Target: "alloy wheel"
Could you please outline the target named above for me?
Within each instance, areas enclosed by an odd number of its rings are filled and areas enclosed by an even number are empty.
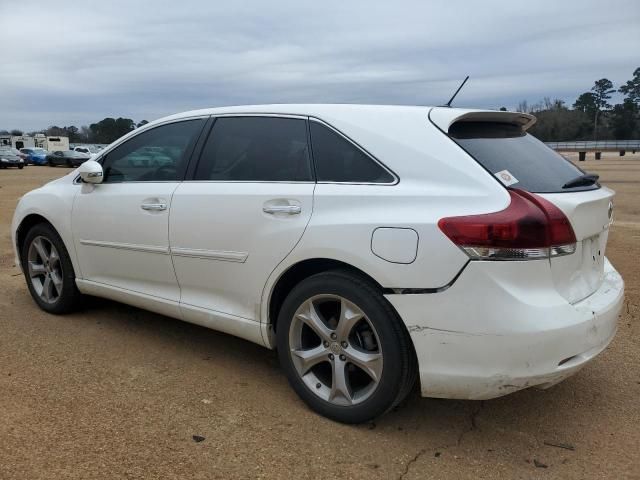
[[[51,304],[56,302],[62,293],[63,287],[63,278],[62,265],[59,254],[57,250],[50,240],[43,236],[38,236],[34,238],[29,247],[27,262],[29,280],[36,294],[45,302]]]
[[[383,367],[383,355],[378,335],[373,325],[362,310],[357,305],[338,295],[323,294],[312,297],[303,302],[294,315],[289,332],[289,342],[291,359],[298,374],[309,390],[322,399],[334,405],[347,406],[361,403],[371,396],[379,384]]]

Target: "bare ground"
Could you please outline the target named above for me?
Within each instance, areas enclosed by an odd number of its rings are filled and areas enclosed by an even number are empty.
[[[42,167],[0,171],[0,470],[0,479],[103,478],[392,478],[640,478],[640,260],[640,154],[619,157],[606,153],[601,161],[580,162],[583,168],[600,174],[604,183],[617,191],[616,215],[607,254],[626,280],[627,298],[617,337],[602,355],[572,378],[546,391],[529,389],[499,399],[481,402],[423,399],[414,394],[403,407],[368,425],[343,426],[310,412],[287,385],[274,353],[230,336],[112,302],[98,300],[87,310],[68,316],[51,316],[39,310],[30,298],[19,270],[14,265],[10,245],[10,220],[19,195],[68,170]],[[205,438],[196,443],[194,435]]]

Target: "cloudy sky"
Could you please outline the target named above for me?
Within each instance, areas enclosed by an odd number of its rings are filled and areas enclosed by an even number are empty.
[[[56,1],[0,0],[0,129],[38,129],[53,125],[86,125],[108,116],[150,120],[175,112],[212,106],[257,103],[321,102],[427,104],[443,104],[467,73],[471,79],[456,101],[459,106],[514,108],[522,99],[534,103],[545,96],[561,98],[571,103],[578,94],[589,89],[595,80],[606,76],[617,86],[630,78],[634,69],[640,66],[640,0],[473,1],[469,0],[378,1],[322,0],[255,1],[161,0]]]

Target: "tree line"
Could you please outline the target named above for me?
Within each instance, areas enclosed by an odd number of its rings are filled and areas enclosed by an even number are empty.
[[[69,138],[70,143],[108,144],[112,142],[135,129],[144,125],[149,122],[146,119],[136,123],[132,119],[120,117],[116,119],[108,117],[96,123],[93,123],[88,126],[82,126],[79,128],[73,125],[61,127],[54,125],[42,130],[27,133],[27,135],[33,136],[37,134],[44,134],[47,136],[65,136]],[[26,133],[18,129],[8,130],[0,130],[0,135],[14,135],[19,136]]]
[[[617,140],[640,139],[640,68],[636,68],[631,79],[616,89],[611,81],[605,78],[596,81],[590,90],[579,95],[570,109],[563,100],[546,98],[534,105],[528,105],[526,101],[520,102],[516,111],[535,114],[538,122],[528,131],[543,141],[602,140]],[[623,94],[623,102],[614,105],[610,103],[611,97],[616,91]]]

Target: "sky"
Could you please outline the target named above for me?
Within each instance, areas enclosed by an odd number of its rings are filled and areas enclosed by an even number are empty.
[[[521,100],[536,103],[544,97],[559,98],[571,104],[579,94],[590,89],[596,79],[609,78],[617,88],[640,66],[640,0],[471,1],[451,0],[402,1],[352,0],[294,1],[136,0],[70,1],[0,0],[0,129],[36,130],[50,126],[87,125],[109,116],[151,120],[180,111],[218,106],[266,103],[362,103],[435,105],[445,103],[466,75],[472,76],[455,101],[454,106],[515,109]]]

